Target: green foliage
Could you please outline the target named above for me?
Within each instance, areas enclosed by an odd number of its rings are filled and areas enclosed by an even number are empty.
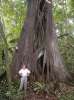
[[[24,91],[18,91],[19,81],[18,80],[11,83],[11,88],[9,89],[7,80],[6,79],[5,77],[1,82],[0,80],[0,100],[22,100],[24,93]]]
[[[8,99],[5,94],[7,92],[8,88],[8,86],[7,81],[4,77],[3,80],[0,80],[0,100],[8,100]]]
[[[74,47],[74,37],[70,35],[69,35],[67,36],[66,36],[61,39],[59,39],[59,45],[61,53],[63,57],[64,61],[65,64],[67,69],[71,72],[74,72],[74,51],[73,53]]]
[[[69,12],[71,17],[74,17],[74,0],[68,0]]]
[[[18,91],[19,86],[18,88],[19,85],[19,81],[18,80],[11,83],[12,85],[11,84],[11,89],[8,90],[5,94],[7,98],[11,98],[8,100],[15,100],[13,99],[18,100],[22,100],[22,99],[24,95],[24,91]]]
[[[8,73],[8,75],[7,73],[8,77],[10,76],[9,73],[9,65],[11,61],[13,52],[16,45],[18,39],[20,35],[20,32],[22,28],[22,26],[24,22],[23,20],[24,20],[26,16],[27,6],[24,2],[24,0],[1,0],[0,3],[0,24],[1,22],[0,29],[0,68],[3,69],[1,68],[5,67],[5,69]],[[4,65],[3,58],[2,60],[3,54],[3,50],[5,50],[6,65]]]
[[[13,55],[14,48],[20,35],[20,32],[22,28],[22,26],[24,22],[24,20],[26,16],[27,6],[24,2],[24,0],[13,0],[15,1],[11,0],[1,0],[0,3],[0,20],[3,26],[0,26],[0,74],[1,76],[5,71],[6,70],[8,74],[7,73],[8,78],[10,77],[9,66],[9,64],[12,58],[12,53]],[[7,97],[7,100],[9,99],[10,100],[10,98],[17,96],[18,98],[19,94],[22,95],[20,94],[22,93],[17,94],[17,87],[15,87],[19,85],[16,84],[16,86],[11,85],[14,87],[10,90],[9,91],[9,87],[8,83],[9,85],[8,81],[5,85],[1,86],[3,85],[0,83],[0,87],[1,93],[0,91],[1,97],[0,95],[0,100],[4,100],[4,98],[6,99]],[[4,63],[2,59],[3,53],[2,55],[2,51],[5,49],[7,53],[6,54],[6,60],[7,62],[5,66]],[[8,86],[8,89],[6,89],[6,85]],[[2,78],[3,83],[5,82]],[[3,36],[1,36],[2,33]],[[7,55],[8,52],[8,57]]]
[[[58,41],[59,47],[61,52],[61,56],[62,55],[64,60],[63,60],[65,64],[65,65],[69,71],[74,72],[74,51],[73,53],[74,47],[74,16],[73,18],[74,12],[74,0],[62,0],[64,1],[60,0],[62,1],[56,0],[57,1],[53,0],[54,7],[53,12],[54,19],[56,28],[57,29],[56,34],[57,32],[57,36],[59,36]]]
[[[10,0],[2,0],[0,4],[0,16],[3,22],[4,27],[4,31],[6,38],[9,48],[13,51],[14,46],[15,48],[16,42],[18,39],[20,35],[20,30],[21,32],[22,26],[24,21],[22,20],[24,20],[26,16],[27,6],[24,2],[24,0],[14,0],[16,1]]]
[[[3,43],[1,41],[0,46],[0,66],[2,66],[2,53],[3,47]]]
[[[0,76],[4,73],[6,69],[5,69],[3,57],[3,51],[5,46],[4,45],[2,38],[0,40]]]
[[[44,92],[48,94],[49,94],[49,89],[48,85],[42,82],[34,82],[33,84],[32,82],[32,87],[34,91],[34,92],[39,93],[44,93]]]
[[[74,91],[71,92],[61,96],[59,100],[74,100]]]

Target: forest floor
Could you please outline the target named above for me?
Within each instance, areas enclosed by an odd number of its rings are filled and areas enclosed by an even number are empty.
[[[56,90],[55,93],[56,94],[53,94],[49,93],[51,94],[43,93],[37,93],[32,90],[33,89],[28,89],[27,94],[24,98],[23,100],[60,100],[61,95],[62,96],[63,95],[65,95],[72,92],[73,91],[74,93],[74,87],[72,86],[67,85],[63,84],[62,84],[60,89],[62,90],[60,91]],[[69,100],[67,98],[65,99],[61,99],[62,100]],[[70,99],[70,100],[74,100],[74,99]],[[73,98],[74,98],[74,97],[73,96]]]
[[[32,91],[28,91],[27,95],[24,97],[24,100],[58,100],[58,98],[57,97],[53,95],[49,95],[45,93],[36,93]]]
[[[53,96],[54,95],[49,96],[44,94],[44,95],[39,94],[41,95],[33,93],[32,94],[28,94],[30,95],[24,98],[26,99],[23,100],[58,100],[57,97]]]
[[[57,89],[56,90],[52,92],[53,91],[48,91],[48,93],[45,92],[45,89],[41,90],[40,89],[42,88],[36,87],[40,90],[38,91],[39,90],[35,91],[34,89],[36,88],[31,86],[35,83],[33,83],[29,85],[28,86],[26,94],[26,97],[25,94],[24,95],[23,91],[19,92],[15,92],[19,90],[18,89],[17,87],[17,90],[15,91],[16,88],[14,89],[15,86],[16,86],[16,83],[14,87],[13,88],[13,89],[12,94],[7,95],[5,94],[10,93],[12,92],[10,91],[7,92],[6,87],[9,87],[6,85],[6,81],[2,81],[1,83],[0,81],[0,100],[74,100],[74,86],[72,86],[64,84],[61,83],[60,85],[60,89],[61,90]]]

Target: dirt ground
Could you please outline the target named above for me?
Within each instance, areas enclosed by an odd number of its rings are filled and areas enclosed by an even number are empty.
[[[24,100],[58,100],[56,96],[52,95],[49,96],[45,94],[43,95],[44,94],[39,94],[31,93],[25,97]]]
[[[52,96],[48,97],[48,96],[43,97],[45,96],[32,95],[31,95],[27,97],[23,100],[58,100],[56,97]]]

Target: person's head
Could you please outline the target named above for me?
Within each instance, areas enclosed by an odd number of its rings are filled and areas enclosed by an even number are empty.
[[[24,63],[22,66],[23,70],[24,69],[27,67]]]

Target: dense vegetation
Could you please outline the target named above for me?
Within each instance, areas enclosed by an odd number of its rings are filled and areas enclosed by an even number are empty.
[[[26,0],[0,0],[0,80],[1,78],[0,87],[0,96],[5,95],[5,99],[6,98],[10,95],[10,97],[13,93],[14,96],[16,93],[16,86],[17,88],[19,83],[15,82],[14,86],[15,88],[12,87],[12,92],[11,94],[8,87],[7,80],[9,80],[9,75],[10,73],[8,72],[10,67],[9,66],[10,62],[11,63],[13,53],[18,40],[21,32],[22,27],[24,23],[24,15],[26,18],[27,8],[27,4]],[[54,24],[58,39],[58,43],[61,54],[62,55],[64,60],[65,66],[68,70],[69,72],[74,73],[74,41],[74,0],[53,0],[53,10]],[[72,90],[72,93],[67,93],[71,95],[68,96],[67,94],[67,98],[63,96],[60,100],[68,100],[69,97],[69,100],[73,100],[74,96],[73,97],[74,93]],[[38,85],[37,89],[39,90],[39,89],[41,90],[40,86],[37,84]],[[5,73],[7,73],[7,78],[5,77],[6,75]]]

